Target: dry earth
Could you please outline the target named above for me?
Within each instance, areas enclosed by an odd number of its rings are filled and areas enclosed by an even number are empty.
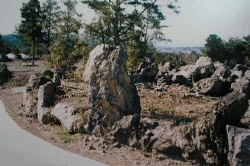
[[[151,153],[147,153],[140,150],[125,146],[118,148],[116,148],[111,140],[91,136],[84,134],[78,134],[70,135],[63,127],[55,125],[42,125],[35,119],[23,116],[22,112],[23,108],[22,101],[23,89],[29,77],[33,73],[42,71],[48,66],[45,61],[36,61],[37,66],[33,67],[29,66],[22,66],[23,61],[15,60],[17,61],[7,63],[8,69],[12,71],[14,76],[10,81],[0,88],[0,100],[3,101],[7,111],[20,127],[56,146],[60,147],[64,149],[113,166],[126,166],[139,165],[143,166],[148,165],[160,166],[173,165],[194,165],[190,162],[175,160]],[[159,122],[160,125],[164,126],[164,124],[170,123],[174,125],[190,122],[201,116],[203,111],[209,107],[211,107],[219,98],[206,97],[191,95],[190,97],[189,89],[183,86],[172,85],[167,87],[161,92],[154,90],[151,85],[145,84],[137,84],[137,88],[140,96],[142,109],[142,118],[149,117],[154,119]],[[79,104],[84,103],[84,101],[81,102],[81,96],[86,94],[82,94],[81,83],[79,83],[64,81],[64,86],[62,87],[67,93],[68,97],[63,100],[74,101],[80,101]],[[250,120],[249,110],[248,113],[244,118]]]

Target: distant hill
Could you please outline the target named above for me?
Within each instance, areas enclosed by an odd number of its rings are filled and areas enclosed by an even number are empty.
[[[14,45],[22,45],[23,43],[23,41],[16,36],[18,35],[12,34],[6,34],[8,35],[3,35],[3,39],[8,42]]]
[[[199,54],[200,52],[201,54],[201,49],[204,47],[169,47],[157,46],[156,49],[158,52],[167,53],[184,53],[189,54],[194,51],[195,52]]]

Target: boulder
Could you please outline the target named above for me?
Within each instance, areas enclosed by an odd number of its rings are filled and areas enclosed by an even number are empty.
[[[195,122],[194,127],[194,134],[192,137],[197,149],[206,162],[206,165],[226,165],[227,161],[225,152],[227,148],[226,133],[226,125],[239,125],[240,121],[242,117],[248,109],[248,103],[247,94],[237,92],[233,92],[228,94],[219,101],[210,109],[199,119]]]
[[[138,76],[139,74],[140,81],[144,82],[145,81],[151,81],[149,82],[155,81],[155,78],[158,72],[158,68],[157,64],[150,59],[151,58],[146,58],[139,66],[137,70]]]
[[[203,57],[201,57],[197,60],[195,65],[196,67],[195,75],[194,76],[196,80],[203,79],[201,78],[206,78],[211,76],[215,70],[214,64],[211,58],[202,56]]]
[[[31,86],[26,86],[25,90],[24,88],[23,97],[23,104],[25,108],[24,109],[24,115],[28,116],[29,117],[36,117],[37,115],[37,90],[30,87]]]
[[[172,81],[175,83],[182,84],[180,85],[185,85],[190,82],[192,82],[193,76],[195,72],[196,68],[196,66],[192,65],[185,65],[187,66],[183,66],[178,69],[179,70],[174,73],[173,74]]]
[[[9,59],[13,60],[17,59],[17,56],[15,54],[11,53],[10,53],[6,55]]]
[[[83,79],[86,84],[87,89],[89,93],[90,113],[88,116],[88,122],[87,127],[90,132],[94,130],[97,125],[101,125],[105,128],[110,129],[116,121],[118,121],[125,116],[132,115],[140,115],[141,108],[140,105],[140,100],[135,86],[133,82],[127,73],[125,65],[127,57],[126,51],[123,47],[111,48],[107,45],[101,44],[103,45],[98,45],[95,49],[91,51],[85,70],[83,74]]]
[[[147,130],[145,134],[142,138],[140,142],[144,151],[150,152],[163,154],[165,156],[175,159],[181,160],[186,159],[186,160],[190,159],[194,159],[196,156],[196,148],[191,138],[191,128],[186,126],[182,126],[176,127],[175,128],[159,126],[152,130]]]
[[[117,121],[112,127],[112,131],[111,132],[118,144],[126,145],[131,146],[135,146],[137,142],[137,138],[139,123],[139,119],[140,119],[139,115],[135,115],[124,116],[121,120]]]
[[[8,78],[9,80],[12,76],[12,74],[8,69],[6,64],[0,64],[0,85],[5,82],[8,81]]]
[[[72,104],[66,103],[58,103],[53,109],[51,112],[51,114],[52,118],[61,123],[68,131],[70,133],[84,132],[84,125],[86,124],[87,120],[88,111],[85,111],[86,109],[80,107],[76,104],[70,103]]]
[[[245,77],[241,77],[241,78],[236,79],[234,83],[231,84],[231,88],[234,92],[235,91],[242,93],[246,93],[248,96],[249,98],[250,96],[250,80],[246,79]]]
[[[192,85],[192,82],[196,82],[202,79],[207,78],[211,76],[215,70],[215,68],[212,60],[208,57],[200,57],[196,62],[196,64],[192,65],[187,65],[180,67],[176,73],[173,73],[173,77],[172,80],[175,84],[176,83],[184,85]]]
[[[224,66],[225,65],[221,65],[219,66],[218,66],[211,77],[217,77],[222,80],[225,79],[229,78],[231,74],[231,71]]]
[[[226,129],[227,131],[228,149],[228,161],[230,166],[245,166],[250,165],[250,159],[249,161],[250,153],[250,129],[239,128],[237,127],[227,125]]]
[[[250,70],[248,70],[244,73],[244,77],[249,80],[250,80]]]
[[[54,86],[52,82],[49,82],[44,85],[40,86],[38,92],[38,98],[37,111],[38,119],[42,124],[46,124],[50,123],[50,115],[49,110],[48,108],[54,105]]]
[[[210,77],[212,78],[207,78],[203,79],[196,83],[194,85],[196,92],[200,93],[201,94],[218,95],[222,94],[221,93],[223,83],[222,80],[221,80],[217,77]]]

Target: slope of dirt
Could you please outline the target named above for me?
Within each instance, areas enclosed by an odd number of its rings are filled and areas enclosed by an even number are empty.
[[[72,135],[68,134],[66,130],[60,126],[54,125],[41,125],[37,120],[23,116],[22,111],[23,107],[22,102],[23,89],[30,75],[35,72],[42,72],[47,66],[46,62],[42,61],[37,61],[35,67],[28,66],[24,67],[21,60],[7,63],[9,70],[13,72],[13,78],[0,89],[0,100],[3,101],[7,111],[12,118],[16,121],[19,126],[37,136],[55,145],[64,149],[110,165],[124,166],[141,165],[156,165],[160,166],[171,165],[194,165],[193,163],[184,161],[175,160],[151,153],[147,153],[130,147],[125,146],[118,148],[114,147],[113,141],[82,134],[76,134]],[[167,123],[171,123],[174,125],[178,125],[182,123],[188,123],[193,121],[201,116],[203,111],[214,104],[219,98],[197,96],[189,93],[189,89],[187,87],[174,85],[168,86],[167,85],[163,91],[157,91],[152,88],[152,85],[144,84],[136,84],[140,96],[142,109],[142,118],[147,117],[151,118],[163,125]],[[81,101],[82,92],[81,91],[81,83],[77,83],[64,81],[64,91],[66,88],[67,96],[66,101]]]

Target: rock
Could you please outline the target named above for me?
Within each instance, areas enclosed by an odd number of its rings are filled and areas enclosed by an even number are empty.
[[[194,73],[193,68],[193,66],[191,65],[189,65],[185,66],[179,69],[181,70],[175,73],[173,73],[172,82],[175,83],[182,85],[190,86],[192,83],[192,74]]]
[[[54,86],[52,82],[49,82],[44,85],[40,86],[38,92],[38,98],[37,111],[38,119],[42,124],[46,124],[50,123],[51,120],[50,115],[48,108],[54,105]]]
[[[0,85],[5,82],[9,80],[12,76],[12,74],[8,69],[6,64],[0,64]]]
[[[222,80],[221,80],[217,77],[210,77],[212,78],[207,78],[203,79],[196,83],[195,84],[194,86],[196,91],[200,94],[218,95],[222,94],[221,93],[223,83]]]
[[[130,116],[125,116],[120,120],[115,123],[112,127],[112,131],[111,132],[114,137],[118,143],[119,144],[131,146],[134,146],[136,143],[137,136],[139,124],[139,115],[128,115]]]
[[[248,108],[248,99],[246,94],[245,93],[233,92],[231,93],[230,93],[224,97],[217,103],[213,106],[213,111],[218,117],[220,119],[225,123],[230,125],[237,124],[239,123],[243,115],[244,115]]]
[[[87,120],[87,116],[89,112],[84,108],[82,108],[76,105],[77,104],[62,103],[58,103],[53,109],[51,112],[51,116],[59,121],[70,133],[83,132],[85,131],[84,126],[86,124]]]
[[[179,159],[177,160],[188,159],[193,159],[196,157],[195,154],[196,150],[195,146],[192,141],[191,136],[191,128],[189,127],[181,126],[173,128],[169,126],[168,128],[160,126],[159,126],[152,130],[147,130],[145,134],[140,141],[144,150],[148,152],[152,151],[157,154],[158,153],[162,154],[173,159]]]
[[[250,98],[250,80],[249,80],[244,77],[242,77],[237,79],[236,78],[235,82],[231,84],[231,89],[240,93],[246,93]]]
[[[24,115],[28,116],[29,117],[36,117],[37,115],[37,89],[34,89],[29,86],[26,86],[25,90],[24,88],[23,97],[23,104],[25,108],[24,111]]]
[[[195,75],[194,76],[196,80],[203,79],[201,78],[206,78],[211,76],[215,70],[214,64],[211,58],[207,57],[203,57],[203,56],[201,57],[197,60],[195,65],[196,67]]]
[[[38,75],[36,74],[32,74],[30,77],[26,86],[32,88],[36,87],[36,82],[38,79]]]
[[[17,56],[14,54],[10,53],[6,55],[9,59],[13,60],[17,59]]]
[[[228,79],[226,78],[230,77],[231,73],[232,72],[223,65],[219,65],[221,66],[218,66],[211,77],[217,77],[222,80],[224,79]]]
[[[239,128],[237,127],[227,125],[226,129],[227,129],[228,150],[228,157],[229,165],[234,166],[245,166],[250,165],[250,159],[249,161],[250,153],[250,129]]]
[[[154,81],[156,76],[158,72],[158,68],[157,64],[150,59],[148,58],[146,58],[139,66],[137,70],[138,76],[139,74],[140,81],[144,82],[146,81],[150,81],[150,82]]]
[[[250,70],[248,70],[244,73],[244,77],[249,80],[250,80]]]
[[[215,104],[211,109],[211,111],[208,111],[197,120],[194,124],[194,129],[195,133],[192,137],[197,149],[202,157],[204,158],[206,165],[226,165],[227,159],[226,161],[226,156],[225,152],[227,147],[226,140],[226,125],[239,125],[240,121],[242,117],[248,109],[248,99],[246,94],[237,92],[233,92],[228,94]],[[210,154],[211,150],[214,154],[212,155]]]
[[[202,79],[210,77],[213,73],[215,69],[213,62],[210,57],[200,57],[196,62],[196,64],[194,65],[187,65],[180,67],[176,73],[173,73],[173,77],[172,80],[175,84],[176,83],[183,85],[191,86],[192,84],[192,82],[196,82]]]
[[[48,69],[47,69],[43,71],[42,74],[43,76],[51,79],[53,78],[54,72],[52,70]]]
[[[242,71],[242,74],[246,73],[244,72],[247,71],[247,67],[241,64],[236,64],[234,68],[232,69],[235,71]]]
[[[45,107],[38,107],[37,109],[37,113],[38,121],[42,124],[47,124],[51,123],[51,118],[49,108]]]
[[[119,121],[123,117],[129,115],[140,115],[141,110],[139,97],[135,86],[128,74],[125,67],[127,56],[126,52],[123,47],[115,48],[111,48],[107,45],[101,44],[103,45],[98,45],[95,49],[91,51],[85,70],[83,74],[83,79],[89,92],[89,97],[90,113],[88,116],[88,122],[87,127],[90,132],[94,130],[97,125],[102,125],[106,129],[110,129],[116,121]]]
[[[42,85],[39,87],[38,94],[38,107],[50,107],[54,105],[54,86],[52,82],[48,82],[44,85]]]
[[[30,77],[26,86],[33,88],[37,88],[37,90],[40,86],[45,84],[50,81],[49,79],[44,76],[42,76],[38,74],[32,74]]]

